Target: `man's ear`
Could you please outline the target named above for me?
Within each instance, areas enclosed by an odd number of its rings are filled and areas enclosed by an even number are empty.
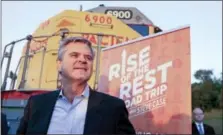
[[[61,71],[62,67],[62,61],[58,60],[57,61],[57,68],[58,72]]]

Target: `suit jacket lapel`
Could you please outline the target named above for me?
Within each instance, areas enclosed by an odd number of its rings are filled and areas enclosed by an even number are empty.
[[[33,128],[39,133],[47,134],[48,129],[52,115],[54,108],[56,102],[59,95],[60,90],[56,90],[55,92],[52,92],[52,94],[45,95],[45,96],[40,105],[38,105],[42,108],[39,108],[40,111],[37,110],[38,113],[36,113],[34,113],[39,115],[40,116],[35,118],[39,119],[35,126],[37,128]]]
[[[207,128],[206,124],[203,123],[204,133],[205,135],[206,133],[207,131],[208,133],[208,126]]]
[[[100,121],[102,117],[101,116],[99,111],[100,105],[102,101],[102,97],[98,93],[94,91],[90,88],[90,94],[88,102],[88,106],[86,115],[84,131],[84,134],[90,134],[95,133],[93,134],[98,134],[100,127]]]
[[[194,134],[199,134],[199,132],[195,123],[193,121],[192,126],[192,132],[194,132]]]

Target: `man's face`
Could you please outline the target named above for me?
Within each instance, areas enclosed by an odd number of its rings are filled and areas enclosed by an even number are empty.
[[[61,72],[62,72],[62,76],[66,77],[67,79],[74,80],[83,81],[81,82],[87,81],[90,79],[93,69],[93,57],[89,47],[85,44],[80,42],[71,42],[65,46],[65,51],[63,57],[61,61],[58,61],[58,67]]]
[[[202,110],[199,108],[195,108],[193,112],[193,116],[195,121],[198,122],[202,122],[204,118],[204,114]]]

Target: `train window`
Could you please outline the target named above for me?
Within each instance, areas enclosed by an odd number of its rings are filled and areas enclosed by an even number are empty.
[[[154,29],[154,33],[158,33],[163,31],[159,28],[159,27],[155,27]]]

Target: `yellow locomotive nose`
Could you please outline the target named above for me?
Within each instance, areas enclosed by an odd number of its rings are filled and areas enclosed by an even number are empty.
[[[97,70],[99,66],[100,65],[96,66],[97,63],[100,64],[99,60],[101,56],[97,56],[98,49],[98,45],[100,45],[99,49],[121,43],[133,39],[140,37],[141,35],[119,19],[117,17],[100,13],[95,13],[79,11],[70,10],[66,10],[48,19],[40,25],[37,29],[33,34],[33,36],[37,36],[51,34],[57,34],[61,32],[61,29],[67,29],[70,33],[66,35],[67,37],[72,36],[82,36],[86,38],[91,41],[93,45],[96,52],[96,58],[94,62],[94,71],[88,83],[93,89],[97,83],[97,77],[100,73]],[[31,42],[30,48],[30,52],[34,56],[28,59],[28,64],[26,71],[25,85],[23,89],[45,89],[52,90],[56,89],[59,85],[58,78],[58,73],[56,67],[57,52],[59,47],[59,43],[61,39],[61,35],[60,35],[49,38],[42,38],[36,39]],[[21,59],[18,75],[16,87],[17,89],[22,79],[23,80],[25,78],[21,78],[24,66],[24,59]],[[23,57],[25,54],[25,45],[22,53]],[[100,39],[98,33],[102,33]]]

